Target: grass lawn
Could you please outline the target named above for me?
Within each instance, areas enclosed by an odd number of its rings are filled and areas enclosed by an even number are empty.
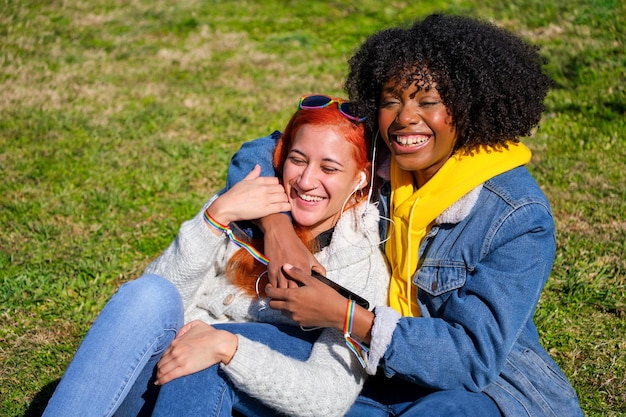
[[[302,93],[319,92],[341,95],[347,59],[367,34],[439,11],[484,17],[540,45],[555,82],[540,129],[525,141],[534,152],[530,168],[552,203],[559,233],[556,264],[535,316],[543,343],[573,382],[587,416],[626,416],[626,224],[626,3],[621,0],[394,1],[205,1],[0,0],[0,316],[0,416],[38,416],[79,343],[100,309],[121,283],[134,277],[171,242],[181,222],[193,216],[205,200],[222,186],[229,158],[241,143],[283,127]]]

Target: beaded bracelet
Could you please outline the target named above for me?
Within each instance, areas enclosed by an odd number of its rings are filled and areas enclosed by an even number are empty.
[[[233,233],[229,226],[222,224],[213,218],[209,213],[207,208],[203,213],[203,218],[206,223],[221,232],[225,234],[233,243],[249,252],[255,259],[264,265],[268,265],[269,261],[265,256],[253,247],[236,237]]]
[[[369,349],[364,345],[360,343],[355,339],[351,337],[353,319],[355,304],[355,300],[348,300],[344,321],[343,332],[345,341],[348,347],[356,356],[359,362],[364,369],[366,367],[365,354],[369,353]]]

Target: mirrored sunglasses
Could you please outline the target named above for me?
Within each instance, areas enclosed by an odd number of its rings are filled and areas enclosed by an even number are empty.
[[[342,99],[337,99],[324,95],[305,95],[300,98],[299,105],[299,109],[318,109],[326,107],[336,102],[339,110],[346,118],[357,122],[361,122],[365,121],[365,117],[361,117],[355,114],[354,108],[349,101],[345,101]]]

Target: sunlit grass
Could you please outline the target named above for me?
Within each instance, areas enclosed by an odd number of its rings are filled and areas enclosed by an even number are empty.
[[[121,282],[134,278],[173,238],[181,222],[193,215],[203,202],[222,186],[229,158],[242,142],[283,127],[302,93],[319,92],[341,95],[347,59],[367,34],[388,26],[406,24],[435,10],[484,17],[540,45],[556,84],[547,99],[547,111],[539,131],[526,141],[534,153],[530,168],[552,203],[559,235],[556,264],[535,316],[543,342],[573,382],[587,416],[617,416],[626,414],[626,344],[626,186],[626,103],[625,4],[616,0],[563,1],[516,0],[403,2],[397,1],[330,2],[176,1],[5,1],[0,2],[0,299],[0,416],[38,415],[91,322]]]

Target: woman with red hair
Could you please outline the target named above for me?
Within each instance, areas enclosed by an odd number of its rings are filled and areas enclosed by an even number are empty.
[[[233,409],[252,415],[344,415],[358,396],[366,376],[362,363],[363,346],[350,336],[356,294],[371,306],[385,303],[389,273],[379,245],[378,208],[367,203],[370,186],[369,135],[362,119],[352,114],[350,103],[324,95],[303,96],[283,134],[276,134],[277,144],[273,159],[277,177],[261,177],[258,165],[242,181],[208,201],[196,216],[182,225],[175,241],[148,267],[141,278],[123,285],[109,302],[84,339],[43,415],[150,415],[158,388],[162,391],[153,415],[231,415]],[[311,329],[298,326],[294,319],[266,306],[267,260],[263,255],[262,241],[251,240],[240,233],[235,223],[289,210],[298,234],[324,268],[329,279],[355,294],[342,308],[346,315],[346,329]],[[335,290],[319,279],[306,283],[313,292],[332,295]],[[203,394],[181,398],[189,384],[202,384]],[[315,307],[326,309],[326,296]]]

